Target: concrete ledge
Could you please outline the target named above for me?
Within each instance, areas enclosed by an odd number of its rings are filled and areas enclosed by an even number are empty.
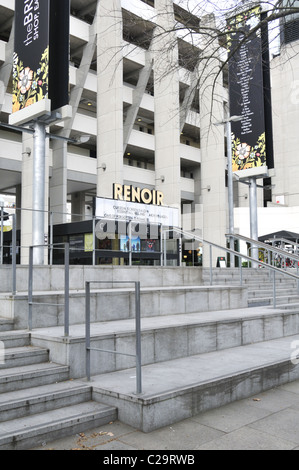
[[[219,356],[219,353],[212,353],[199,357],[195,355],[191,358],[168,362],[143,368],[143,395],[137,396],[134,391],[134,370],[125,371],[94,377],[91,383],[93,387],[93,399],[111,405],[117,406],[119,420],[144,432],[149,432],[199,414],[210,409],[214,409],[237,400],[246,398],[283,384],[298,380],[299,376],[299,365],[295,365],[290,361],[288,349],[292,340],[285,339],[227,350]]]
[[[147,318],[142,319],[142,366],[150,364],[228,349],[299,334],[299,313],[293,312],[277,312],[270,309],[250,309],[245,312],[241,310],[212,312]],[[50,353],[50,360],[70,367],[71,378],[81,378],[86,376],[85,363],[85,329],[83,324],[71,327],[69,339],[64,337],[62,328],[43,329],[33,331],[31,335],[32,345],[48,349]],[[112,322],[94,323],[91,328],[91,344],[92,348],[102,349],[121,352],[134,355],[136,344],[134,320],[125,320]],[[98,352],[92,352],[91,361],[92,375],[103,374],[135,367],[135,358]]]
[[[142,267],[134,266],[130,267],[126,266],[76,266],[70,265],[70,282],[71,290],[81,290],[85,288],[85,281],[107,281],[107,287],[113,287],[110,283],[118,281],[140,281],[143,287],[156,287],[154,286],[168,287],[180,285],[191,285],[198,286],[202,285],[202,269],[198,267],[194,268],[178,267]],[[61,290],[64,283],[64,266],[38,266],[34,267],[33,281],[34,291],[57,291]],[[12,291],[12,270],[11,266],[0,266],[0,292],[4,293],[8,293]],[[22,266],[17,266],[16,276],[17,286],[17,293],[28,292],[28,266],[24,265]]]
[[[239,287],[225,287],[217,286],[213,287],[177,286],[178,287],[141,288],[141,313],[142,317],[162,315],[201,312],[241,308],[247,308],[247,289]],[[135,318],[135,289],[116,289],[104,289],[91,292],[91,322],[120,320],[130,318]],[[34,294],[33,303],[33,327],[38,328],[59,326],[64,324],[64,293],[60,292],[47,293],[39,292]],[[1,307],[1,317],[15,320],[15,329],[25,329],[28,324],[28,295],[18,294],[13,296],[0,295]],[[85,320],[85,292],[73,291],[70,294],[70,324],[82,324]]]

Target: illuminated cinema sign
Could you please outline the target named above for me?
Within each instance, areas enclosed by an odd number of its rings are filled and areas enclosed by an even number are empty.
[[[273,167],[272,142],[272,120],[268,118],[271,116],[270,89],[267,82],[265,53],[267,48],[265,40],[268,32],[261,29],[261,8],[257,7],[233,17],[228,22],[229,81],[230,111],[230,116],[241,116],[241,120],[237,122],[232,122],[232,157],[233,171],[246,174],[245,170],[255,169],[256,173],[264,174],[266,167]]]
[[[68,95],[69,79],[68,75],[69,65],[69,28],[70,6],[69,0],[15,0],[15,40],[13,60],[13,114],[29,108],[34,115],[34,105],[46,99],[51,100],[51,109],[55,110],[68,104]]]

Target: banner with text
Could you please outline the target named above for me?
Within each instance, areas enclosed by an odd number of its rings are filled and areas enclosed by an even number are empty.
[[[58,1],[54,0],[15,0],[15,40],[13,62],[13,114],[47,98],[53,101],[55,109],[68,103],[69,33],[69,0]],[[55,98],[59,93],[59,99]]]
[[[234,17],[228,21],[229,80],[230,116],[242,116],[241,120],[237,122],[232,122],[232,163],[234,172],[267,166],[265,120],[262,54],[262,41],[260,28],[261,8],[257,7]]]

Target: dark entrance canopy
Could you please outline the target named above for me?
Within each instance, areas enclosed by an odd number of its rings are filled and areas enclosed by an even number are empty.
[[[279,240],[280,239],[285,239],[294,242],[299,242],[299,233],[296,233],[288,231],[283,230],[281,231],[280,231],[269,234],[259,237],[259,241],[263,242],[267,242],[275,238]]]

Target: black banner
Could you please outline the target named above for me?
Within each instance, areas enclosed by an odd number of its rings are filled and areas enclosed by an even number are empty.
[[[67,104],[69,100],[69,39],[70,15],[70,0],[50,0],[50,44],[49,61],[50,65],[49,70],[49,97],[51,101],[52,110],[55,110]]]
[[[265,117],[264,104],[263,62],[262,64],[263,53],[260,23],[262,10],[258,7],[241,14],[229,20],[228,25],[229,33],[228,37],[229,61],[230,116],[242,116],[242,120],[238,122],[232,122],[232,153],[233,171],[237,171],[266,166],[267,162]]]
[[[15,0],[15,44],[13,62],[13,114],[46,98],[51,99],[53,110],[68,103],[69,31],[69,0],[60,1],[54,0]]]

